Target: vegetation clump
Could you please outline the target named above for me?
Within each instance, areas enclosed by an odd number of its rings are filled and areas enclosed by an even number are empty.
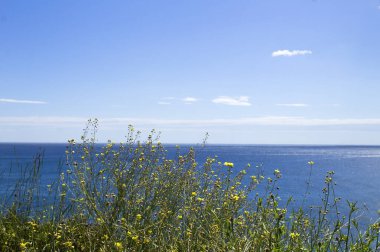
[[[66,150],[67,160],[65,171],[61,172],[57,183],[48,187],[50,194],[44,198],[37,195],[38,181],[19,188],[26,199],[15,198],[3,206],[0,215],[0,251],[7,251],[377,251],[379,247],[379,222],[375,222],[362,230],[355,216],[357,208],[355,203],[349,203],[350,211],[347,217],[341,216],[338,211],[338,202],[333,189],[333,172],[328,173],[325,180],[324,196],[320,207],[301,209],[291,209],[285,204],[281,204],[276,189],[276,183],[281,177],[281,171],[275,170],[272,177],[264,177],[261,171],[248,165],[242,170],[236,171],[237,167],[228,160],[219,161],[212,156],[201,162],[197,159],[195,150],[191,147],[186,154],[182,154],[178,146],[176,156],[170,159],[166,150],[152,131],[145,142],[139,141],[139,133],[130,127],[126,142],[118,144],[110,142],[101,147],[95,144],[96,122],[89,122],[93,129],[86,129],[80,144],[70,139]],[[254,193],[259,184],[267,189],[262,193]],[[314,162],[309,162],[311,170]]]

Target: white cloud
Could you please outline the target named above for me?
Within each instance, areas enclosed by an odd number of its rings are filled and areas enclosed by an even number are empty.
[[[13,103],[30,104],[45,104],[47,103],[43,101],[27,100],[18,100],[14,99],[0,98],[0,103]]]
[[[236,97],[220,96],[212,100],[213,103],[220,104],[228,105],[233,106],[251,106],[251,104],[249,101],[249,97],[245,96],[242,96],[235,98]]]
[[[189,104],[190,103],[196,102],[199,100],[197,98],[191,97],[186,97],[182,99],[182,101]]]
[[[198,101],[198,99],[194,97],[187,97],[180,99],[181,98],[171,97],[162,97],[158,102],[159,105],[169,105],[173,103],[171,102],[176,102],[181,101],[185,103],[186,104],[193,104],[193,103]]]
[[[291,103],[287,104],[275,104],[278,106],[293,107],[306,107],[310,106],[308,104],[300,103]]]
[[[272,52],[272,57],[276,57],[283,56],[288,57],[297,56],[301,56],[305,55],[312,54],[312,51],[310,50],[279,50]]]
[[[158,102],[159,105],[170,105],[172,101],[173,101],[177,98],[173,97],[162,97]]]
[[[217,126],[361,126],[380,125],[380,118],[332,118],[328,119],[320,118],[290,117],[280,116],[267,116],[263,117],[252,117],[229,119],[225,119],[221,118],[217,119],[170,119],[148,118],[127,118],[123,117],[119,118],[99,118],[99,122],[100,126],[106,126],[111,127],[122,126],[124,127],[130,124],[137,126],[148,126],[152,127],[159,126],[179,126],[194,127]],[[39,126],[72,127],[83,127],[88,120],[88,118],[80,117],[0,117],[0,126]]]

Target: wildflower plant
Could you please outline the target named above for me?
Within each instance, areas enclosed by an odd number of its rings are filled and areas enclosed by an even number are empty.
[[[379,247],[379,222],[372,223],[363,232],[359,227],[356,214],[357,208],[355,203],[349,203],[350,211],[347,219],[338,214],[338,199],[335,195],[333,178],[334,172],[328,173],[325,179],[324,196],[321,205],[308,211],[291,209],[287,204],[281,204],[276,183],[283,177],[279,169],[274,170],[273,177],[264,177],[261,168],[248,165],[239,169],[229,160],[220,161],[215,157],[197,161],[195,148],[189,148],[185,154],[178,149],[176,156],[170,159],[164,147],[159,141],[159,135],[153,130],[145,141],[141,141],[140,133],[130,126],[125,142],[116,144],[110,141],[103,145],[96,144],[97,121],[90,121],[80,142],[69,140],[66,152],[66,166],[60,174],[52,192],[56,192],[56,201],[41,208],[39,214],[22,213],[16,210],[23,208],[20,204],[15,206],[16,211],[2,211],[0,217],[0,241],[1,251],[262,251],[376,251]],[[260,184],[266,189],[260,193],[256,189]],[[308,163],[311,168],[315,163]]]

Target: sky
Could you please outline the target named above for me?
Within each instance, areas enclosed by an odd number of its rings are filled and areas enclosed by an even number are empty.
[[[89,118],[99,119],[98,141],[123,141],[130,124],[147,135],[152,128],[160,132],[161,141],[169,143],[200,143],[208,132],[208,143],[241,144],[358,144],[380,145],[380,0],[196,0],[186,1],[176,0],[44,1],[0,0],[0,142],[64,142],[68,139],[80,137]]]

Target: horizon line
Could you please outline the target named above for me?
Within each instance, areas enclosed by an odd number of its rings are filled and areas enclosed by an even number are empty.
[[[206,146],[211,145],[225,145],[238,146],[236,145],[243,146],[346,146],[348,147],[353,146],[353,147],[357,146],[380,147],[380,144],[324,144],[314,143],[309,144],[305,143],[205,143],[207,144],[200,143],[180,142],[174,143],[176,142],[163,142],[157,141],[164,145],[202,145]],[[12,142],[6,141],[4,142],[0,141],[0,144],[61,144],[59,145],[69,144],[66,142],[33,142],[35,141],[25,142],[18,141]],[[110,141],[115,144],[125,143],[126,142],[118,141]],[[97,142],[94,144],[107,144],[107,142]],[[75,143],[80,144],[80,141]],[[144,142],[146,141],[142,141],[140,142]]]

